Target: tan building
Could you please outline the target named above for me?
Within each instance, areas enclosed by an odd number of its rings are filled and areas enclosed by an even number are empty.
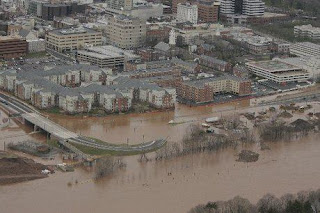
[[[59,29],[53,30],[47,33],[46,36],[46,47],[54,50],[60,52],[69,52],[75,50],[81,49],[86,46],[98,46],[102,45],[102,34],[101,32],[97,32],[93,30],[85,28],[78,28],[76,29]]]
[[[111,17],[109,20],[109,24],[107,29],[108,39],[110,44],[124,49],[132,49],[143,46],[145,44],[146,38],[146,21],[140,19],[122,15],[118,15],[118,16]]]

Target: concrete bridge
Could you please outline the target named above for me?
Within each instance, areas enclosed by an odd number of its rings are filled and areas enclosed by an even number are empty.
[[[114,151],[123,153],[142,152],[147,152],[155,150],[161,147],[166,143],[166,139],[161,139],[148,142],[133,146],[121,146],[113,144],[106,143],[102,143],[90,138],[78,135],[77,133],[70,131],[42,115],[34,109],[16,99],[0,93],[0,103],[13,117],[17,117],[23,123],[26,121],[34,125],[34,131],[41,129],[53,136],[57,138],[61,141],[63,145],[70,149],[71,151],[76,150],[79,152],[79,150],[75,148],[69,148],[72,146],[69,142],[76,144],[83,145],[89,147],[110,151]]]

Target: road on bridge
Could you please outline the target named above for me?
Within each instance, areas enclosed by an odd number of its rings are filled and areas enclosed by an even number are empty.
[[[131,146],[122,146],[106,143],[98,142],[97,140],[82,136],[70,131],[56,123],[55,123],[32,108],[18,100],[10,97],[7,95],[0,93],[0,101],[5,108],[9,109],[14,112],[21,115],[21,117],[33,124],[37,126],[45,131],[66,142],[70,142],[81,145],[103,150],[120,152],[124,153],[137,152],[147,152],[155,150],[161,147],[166,143],[166,139],[161,139],[143,143],[137,145]]]

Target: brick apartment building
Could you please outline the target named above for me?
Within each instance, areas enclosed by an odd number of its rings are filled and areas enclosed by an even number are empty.
[[[137,52],[137,53],[141,58],[142,61],[150,62],[151,61],[156,61],[163,57],[163,54],[159,51],[151,49],[139,49]]]
[[[221,76],[223,77],[211,78],[207,78],[188,81],[181,82],[177,88],[177,95],[181,102],[182,101],[192,103],[203,103],[210,102],[214,101],[214,94],[227,93],[234,94],[240,96],[245,96],[251,94],[251,81],[243,79],[233,76]]]
[[[2,36],[1,38],[0,36],[0,59],[2,59],[6,60],[14,58],[18,58],[22,56],[26,55],[26,54],[28,50],[28,43],[24,40],[17,37]]]
[[[162,41],[167,42],[169,38],[169,34],[171,29],[167,27],[151,27],[153,26],[149,27],[148,28],[146,32],[146,42],[153,43],[157,44],[158,43]]]
[[[220,60],[216,58],[204,55],[201,55],[199,58],[199,64],[206,67],[220,71],[224,72],[231,71],[232,69],[232,65],[229,63],[222,60]]]

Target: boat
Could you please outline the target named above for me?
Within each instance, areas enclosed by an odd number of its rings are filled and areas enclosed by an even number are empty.
[[[171,120],[167,123],[170,124],[174,124],[175,123],[174,120]]]
[[[206,123],[202,123],[202,125],[201,123],[202,127],[209,128],[211,126]]]
[[[206,123],[213,123],[219,121],[219,117],[210,117],[212,118],[208,118],[204,121],[206,121]]]

